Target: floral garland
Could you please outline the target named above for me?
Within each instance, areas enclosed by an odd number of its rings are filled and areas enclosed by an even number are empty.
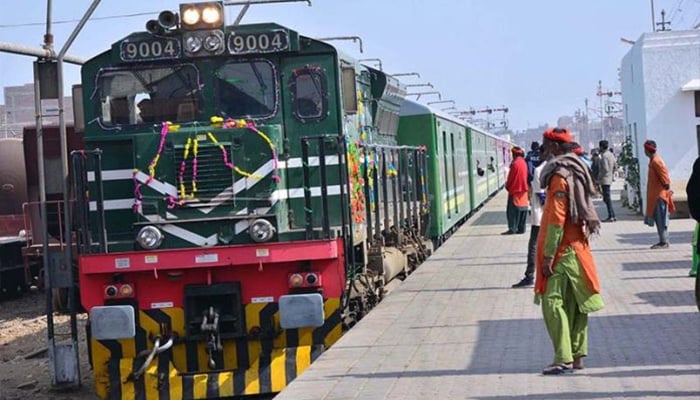
[[[360,167],[360,152],[357,145],[354,143],[348,143],[347,158],[349,173],[349,179],[351,187],[350,194],[350,198],[351,214],[355,222],[359,224],[365,221],[365,202],[363,190],[364,184],[364,180],[361,174]]]
[[[271,151],[273,162],[273,173],[272,178],[275,182],[279,183],[281,180],[278,174],[277,175],[279,161],[276,148],[270,137],[258,129],[253,122],[242,119],[237,120],[231,119],[224,120],[222,117],[215,116],[211,118],[212,127],[237,128],[247,128],[262,138],[268,145]]]
[[[198,145],[198,140],[188,137],[184,151],[183,159],[180,166],[179,176],[178,177],[180,193],[180,198],[194,198],[197,191],[197,187],[196,183],[197,179],[197,167]],[[186,193],[184,181],[184,175],[186,168],[187,160],[189,156],[189,150],[191,145],[192,147],[193,160],[192,163],[192,171],[191,192],[189,195]]]
[[[155,179],[155,170],[160,158],[165,145],[167,134],[179,130],[180,126],[167,122],[163,122],[161,125],[160,141],[156,154],[148,165],[149,176],[145,184],[148,185]],[[133,207],[134,212],[138,212],[141,208],[143,196],[141,192],[142,184],[138,181],[137,176],[140,171],[137,167],[133,171],[132,178],[135,184],[134,195],[135,199]],[[170,204],[173,196],[169,195],[168,198]],[[168,208],[171,208],[169,204]]]
[[[198,161],[197,162],[199,144],[197,138],[189,137],[185,145],[178,175],[178,186],[179,192],[177,197],[169,194],[165,198],[168,203],[167,209],[172,209],[178,206],[185,205],[187,199],[194,199],[197,193]],[[281,180],[278,173],[279,161],[277,151],[271,139],[263,132],[256,127],[254,123],[243,120],[224,119],[215,115],[210,120],[213,128],[247,128],[258,135],[267,143],[271,150],[273,161],[273,173],[271,177],[278,184]],[[175,132],[180,129],[180,125],[176,125],[169,122],[163,122],[161,126],[161,136],[156,154],[148,165],[148,178],[144,184],[148,186],[155,178],[155,171],[166,143],[166,139],[169,132]],[[263,179],[261,175],[248,172],[236,166],[228,157],[228,153],[225,147],[210,130],[207,134],[207,139],[220,149],[222,153],[222,160],[225,166],[246,178]],[[132,178],[135,184],[134,195],[135,200],[133,206],[134,212],[138,212],[141,208],[143,196],[141,192],[142,184],[137,177],[140,169],[134,168]],[[192,155],[192,177],[190,185],[191,189],[188,195],[184,177],[190,154]]]
[[[367,148],[363,148],[364,158],[363,167],[368,180],[369,194],[368,199],[370,206],[371,213],[375,211],[376,205],[373,188],[374,186],[374,180],[372,174],[373,169],[374,169],[377,162],[377,158],[376,151],[374,152]]]

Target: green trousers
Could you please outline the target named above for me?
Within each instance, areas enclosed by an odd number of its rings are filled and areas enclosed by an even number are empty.
[[[572,248],[568,248],[556,265],[553,275],[548,278],[546,291],[541,300],[542,311],[545,324],[553,345],[554,353],[554,363],[571,363],[575,357],[582,357],[587,355],[588,323],[588,313],[602,309],[604,305],[601,294],[592,293],[581,273],[580,264]]]

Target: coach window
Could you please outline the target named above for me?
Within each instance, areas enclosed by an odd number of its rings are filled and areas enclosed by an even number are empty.
[[[277,96],[278,84],[274,67],[272,63],[266,60],[253,60],[244,62],[232,62],[224,65],[216,71],[214,82],[214,101],[217,112],[224,117],[243,118],[257,118],[262,119],[272,117],[276,113],[278,100]]]
[[[293,71],[289,82],[290,86],[292,101],[292,112],[295,118],[303,123],[314,122],[320,121],[326,117],[328,110],[328,88],[326,75],[320,67],[316,66],[306,66]]]

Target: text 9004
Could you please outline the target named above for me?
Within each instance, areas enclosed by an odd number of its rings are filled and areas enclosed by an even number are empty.
[[[228,40],[228,49],[230,54],[241,54],[262,53],[277,52],[289,49],[289,41],[288,32],[278,30],[276,31],[257,33],[238,33],[234,32],[229,35]]]
[[[126,40],[121,43],[120,50],[120,57],[122,61],[139,61],[161,59],[168,59],[180,57],[181,52],[181,47],[179,41],[169,38],[158,38],[156,39],[149,39],[137,41],[132,41]]]

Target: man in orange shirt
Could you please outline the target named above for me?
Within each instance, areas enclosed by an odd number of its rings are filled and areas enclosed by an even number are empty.
[[[589,236],[600,231],[600,222],[592,201],[596,191],[595,184],[585,163],[574,154],[571,134],[566,129],[556,128],[543,133],[545,157],[554,155],[542,171],[541,186],[547,188],[546,197],[537,244],[537,269],[535,277],[535,304],[541,304],[544,322],[553,345],[554,359],[542,372],[546,375],[557,375],[583,368],[583,358],[588,355],[587,340],[588,314],[602,309],[604,305],[600,290],[598,275],[589,244]]]
[[[675,212],[675,206],[672,199],[672,193],[670,190],[670,176],[664,162],[656,152],[657,148],[656,142],[652,140],[647,140],[644,144],[645,155],[649,158],[647,188],[645,220],[645,224],[652,226],[656,225],[659,238],[659,242],[651,246],[651,249],[660,249],[669,247],[668,235],[669,213]]]
[[[521,234],[525,232],[527,215],[529,203],[528,198],[528,169],[527,164],[524,158],[525,154],[523,149],[515,146],[512,150],[513,159],[510,168],[505,186],[508,193],[507,214],[508,230],[501,234]]]

